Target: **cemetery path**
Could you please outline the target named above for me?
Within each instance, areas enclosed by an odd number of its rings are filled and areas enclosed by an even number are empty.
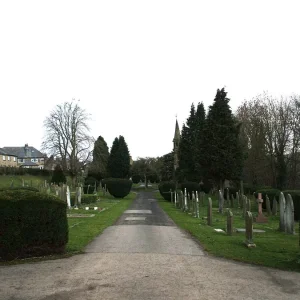
[[[205,255],[198,244],[186,234],[175,226],[172,222],[158,206],[151,193],[141,192],[129,210],[124,213],[114,226],[109,227],[86,248],[86,253],[65,259],[53,260],[36,263],[0,267],[0,299],[11,300],[43,300],[116,299],[235,299],[273,299],[300,299],[300,274],[244,264],[216,258]]]

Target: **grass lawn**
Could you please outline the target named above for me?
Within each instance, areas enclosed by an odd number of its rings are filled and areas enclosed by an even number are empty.
[[[10,186],[13,181],[13,186],[16,187],[21,187],[22,185],[22,179],[24,180],[24,184],[27,186],[30,186],[37,187],[46,180],[49,181],[51,177],[47,176],[43,176],[23,175],[1,175],[0,178],[0,188],[6,188],[10,187]]]
[[[80,217],[72,218],[68,218],[69,230],[69,241],[67,245],[67,253],[72,254],[81,252],[86,245],[90,242],[98,235],[103,232],[105,228],[114,224],[114,223],[129,206],[132,202],[136,195],[136,194],[131,192],[130,194],[123,199],[116,199],[110,195],[104,196],[100,196],[100,200],[99,202],[87,205],[82,205],[92,207],[96,206],[103,209],[102,211],[96,210],[85,210],[84,207],[80,209],[76,210],[72,209],[67,212],[69,214],[85,214],[89,215],[93,214],[96,216],[85,218]]]
[[[296,235],[289,235],[278,232],[279,220],[279,216],[270,216],[268,224],[259,224],[253,223],[254,229],[262,229],[266,231],[265,233],[254,233],[253,240],[257,247],[248,249],[243,243],[245,240],[245,233],[235,233],[231,236],[221,233],[215,232],[213,228],[219,228],[225,230],[226,226],[226,212],[222,215],[218,213],[217,202],[216,198],[212,197],[213,203],[213,222],[212,226],[207,226],[207,221],[202,218],[207,216],[207,199],[203,207],[200,208],[200,219],[193,217],[187,213],[183,212],[179,209],[174,207],[174,204],[164,200],[158,192],[156,197],[160,206],[173,220],[177,225],[190,233],[199,240],[204,249],[210,254],[217,256],[244,262],[272,267],[280,269],[291,270],[300,272],[300,256],[298,223],[295,224]],[[242,210],[235,207],[232,211],[234,216],[233,223],[234,228],[245,228],[245,222],[242,218]],[[252,212],[257,212],[257,208],[252,199]],[[257,214],[253,213],[254,217]]]

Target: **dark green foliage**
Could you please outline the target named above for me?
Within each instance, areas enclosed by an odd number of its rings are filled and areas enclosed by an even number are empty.
[[[88,204],[95,203],[99,198],[99,196],[90,194],[82,194],[81,197],[81,204]],[[74,206],[75,204],[75,195],[73,194],[71,194],[71,206]]]
[[[170,190],[175,191],[175,188],[176,186],[174,181],[162,181],[161,183],[160,181],[158,188],[160,193],[164,199],[170,201],[171,199],[171,195]]]
[[[203,131],[205,120],[205,111],[203,103],[198,103],[197,110],[196,112],[195,109],[194,104],[191,105],[190,115],[187,120],[186,125],[183,123],[181,138],[179,146],[179,167],[176,173],[177,178],[180,182],[187,181],[194,181],[199,182],[203,177],[203,169],[201,161],[201,154],[203,151]]]
[[[218,90],[213,105],[210,106],[204,128],[203,141],[203,151],[201,160],[201,164],[204,166],[208,176],[218,182],[224,182],[225,179],[232,180],[240,178],[242,173],[243,159],[243,155],[242,148],[240,144],[239,136],[240,126],[235,119],[231,111],[227,94],[224,89]]]
[[[63,171],[60,165],[58,164],[57,164],[53,172],[52,179],[51,178],[51,183],[53,183],[59,185],[63,183],[66,183],[66,176],[65,176]]]
[[[44,169],[27,168],[15,167],[5,167],[1,166],[0,169],[0,175],[24,175],[26,174],[36,176],[48,176],[52,175],[52,171]]]
[[[196,182],[192,182],[188,181],[181,183],[181,189],[183,193],[185,190],[185,188],[190,198],[192,197],[192,192],[196,192],[197,190],[198,194],[201,190],[200,184]]]
[[[132,179],[133,183],[137,184],[138,183],[140,182],[141,178],[141,176],[137,174],[133,174],[135,175],[132,175]]]
[[[210,192],[214,185],[213,186],[213,182],[205,178],[201,181],[200,185],[201,189],[201,191],[202,191],[207,194]]]
[[[5,188],[0,188],[0,191],[13,190],[19,190],[30,191],[39,192],[39,190],[37,188],[33,187],[9,187]]]
[[[119,178],[108,178],[110,179],[106,179],[106,182],[107,188],[110,194],[116,198],[123,198],[127,196],[130,192],[132,185],[132,181],[127,179]]]
[[[0,259],[9,260],[19,258],[44,255],[63,252],[68,241],[68,225],[66,211],[67,205],[54,196],[32,191],[18,190],[8,190],[0,192]]]
[[[233,194],[236,199],[236,192],[240,192],[239,191],[237,188],[233,187],[229,187],[228,190],[229,188],[229,197],[231,198],[231,194],[232,196]],[[227,188],[225,188],[224,191],[224,199],[229,200],[231,199],[228,199],[227,198]]]
[[[167,181],[172,179],[173,178],[174,164],[174,153],[172,152],[169,153],[164,155],[161,160],[162,160],[161,174],[161,180],[163,181]]]
[[[108,172],[112,178],[126,178],[129,176],[130,168],[130,156],[129,152],[128,147],[123,136],[119,136],[119,138],[115,138],[111,150],[108,161]]]
[[[148,176],[149,181],[152,183],[158,183],[159,182],[159,178],[157,174],[158,173],[150,173]]]
[[[89,175],[90,175],[100,180],[106,177],[107,177],[107,167],[109,155],[109,149],[106,142],[102,136],[99,136],[97,140],[96,140],[94,144],[93,157],[93,161],[89,170]]]
[[[84,194],[93,194],[96,190],[97,192],[97,189],[99,185],[99,181],[93,177],[90,176],[86,178],[84,184],[83,188]]]

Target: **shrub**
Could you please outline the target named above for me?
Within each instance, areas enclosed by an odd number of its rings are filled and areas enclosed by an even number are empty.
[[[63,252],[68,241],[68,225],[66,211],[67,205],[56,197],[54,196],[38,192],[22,190],[6,190],[0,192],[0,259],[7,260],[18,258],[44,255]]]
[[[185,190],[185,188],[190,198],[192,197],[192,192],[197,192],[195,191],[200,192],[201,190],[201,188],[199,183],[190,181],[186,181],[181,184],[181,189],[183,193]]]
[[[230,198],[233,193],[234,197],[236,197],[236,192],[238,192],[238,189],[234,187],[230,187],[228,188],[229,190],[229,196]],[[227,188],[225,188],[224,191],[224,199],[229,200],[231,199],[227,199]]]
[[[137,174],[133,174],[135,175],[132,175],[132,181],[134,184],[138,184],[140,182],[141,178],[141,176]]]
[[[175,191],[176,186],[174,181],[161,181],[158,186],[159,190],[160,193],[165,200],[171,201],[171,197],[170,188],[173,191]]]
[[[294,217],[296,221],[300,221],[300,190],[285,190],[283,192],[285,196],[286,199],[288,193],[289,194],[292,196],[294,207]]]
[[[110,194],[116,198],[123,198],[129,194],[132,186],[132,181],[127,179],[115,178],[110,178],[105,180],[106,185],[108,190]]]

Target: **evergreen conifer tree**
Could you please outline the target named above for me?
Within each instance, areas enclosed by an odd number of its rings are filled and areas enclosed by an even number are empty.
[[[97,140],[96,140],[94,144],[93,157],[93,161],[90,168],[89,173],[90,174],[97,179],[100,180],[106,177],[107,177],[107,167],[109,155],[109,150],[106,142],[102,136],[99,136]]]
[[[119,136],[119,138],[116,137],[113,143],[110,154],[108,160],[108,172],[111,177],[116,178],[125,178],[129,176],[130,166],[130,156],[129,152],[128,147],[123,136]]]
[[[204,129],[201,163],[205,168],[208,175],[219,183],[222,190],[224,189],[224,180],[229,179],[227,180],[239,179],[241,175],[243,162],[243,154],[239,139],[239,135],[240,127],[233,115],[229,103],[230,99],[228,98],[224,88],[220,90],[218,89],[213,105],[210,106],[205,124]]]

